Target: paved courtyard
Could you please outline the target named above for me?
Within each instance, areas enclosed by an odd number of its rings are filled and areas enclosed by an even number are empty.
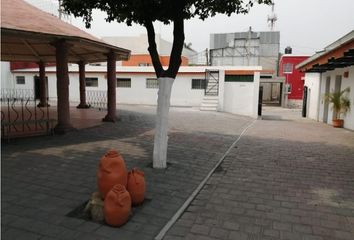
[[[252,123],[252,119],[224,113],[201,112],[190,108],[172,108],[170,113],[169,164],[167,170],[155,170],[151,168],[152,147],[155,109],[151,107],[135,106],[119,106],[120,121],[114,124],[107,123],[61,136],[50,136],[15,140],[2,145],[1,191],[2,197],[2,239],[153,239],[175,213],[248,125]],[[164,239],[341,239],[354,239],[354,132],[336,128],[299,118],[299,112],[291,110],[281,111],[275,107],[264,110],[264,120],[258,120],[250,127],[216,170],[192,203],[168,232]],[[145,172],[147,183],[147,200],[143,206],[135,209],[129,222],[120,228],[113,228],[81,219],[67,216],[67,214],[85,202],[96,188],[95,172],[100,158],[110,148],[118,149],[125,158],[128,168],[137,166]]]

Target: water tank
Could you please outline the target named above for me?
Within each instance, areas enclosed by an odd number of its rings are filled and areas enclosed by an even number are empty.
[[[285,48],[285,54],[292,54],[292,48],[289,46]]]

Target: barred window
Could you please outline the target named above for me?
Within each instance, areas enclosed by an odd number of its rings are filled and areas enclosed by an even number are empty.
[[[194,89],[205,89],[206,87],[206,83],[205,79],[192,79],[192,84],[191,88]]]
[[[254,75],[226,75],[225,78],[225,82],[253,82],[254,80]]]
[[[120,88],[131,88],[131,79],[129,78],[117,78],[117,87]]]
[[[146,88],[157,88],[159,87],[158,80],[159,79],[153,78],[147,78],[146,81]]]
[[[290,75],[293,71],[293,64],[289,63],[285,63],[287,64],[283,64],[283,73],[290,73]]]
[[[95,78],[91,77],[89,78],[85,78],[85,83],[86,87],[98,87],[98,78]]]
[[[23,85],[25,84],[25,76],[16,76],[16,84]]]

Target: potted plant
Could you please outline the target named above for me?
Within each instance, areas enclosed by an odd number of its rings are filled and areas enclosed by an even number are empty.
[[[348,87],[344,89],[344,90],[336,92],[325,94],[324,98],[327,103],[332,103],[333,115],[334,113],[333,122],[333,127],[343,127],[344,121],[340,118],[342,114],[343,115],[345,116],[348,111],[350,111],[350,100],[348,96],[350,89],[349,87]]]

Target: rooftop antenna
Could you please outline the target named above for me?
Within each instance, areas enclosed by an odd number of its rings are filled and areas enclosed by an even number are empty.
[[[269,22],[270,30],[273,31],[274,31],[275,27],[275,24],[278,19],[277,20],[277,16],[274,11],[275,4],[274,2],[270,5],[272,5],[272,11],[270,15],[268,15],[268,19],[267,22]]]

